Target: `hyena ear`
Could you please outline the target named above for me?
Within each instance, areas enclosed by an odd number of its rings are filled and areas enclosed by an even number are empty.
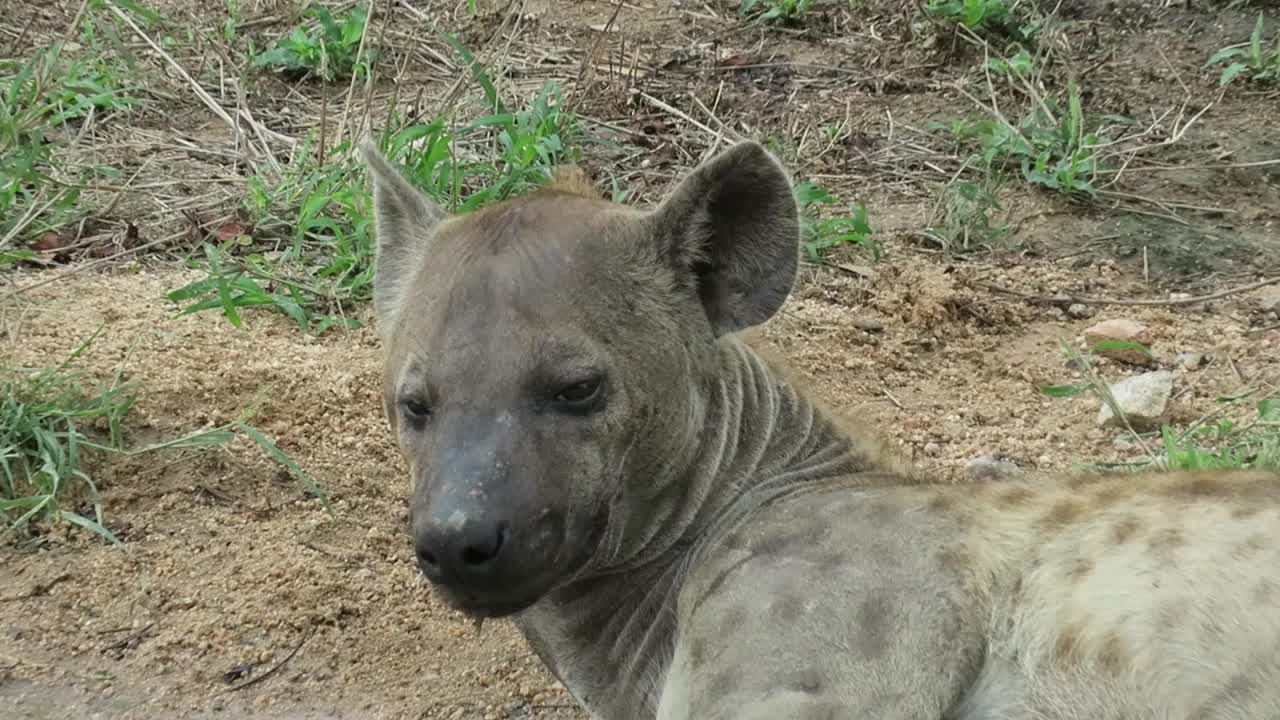
[[[799,264],[800,227],[799,212],[790,179],[780,163],[758,142],[748,141],[736,144],[702,164],[683,180],[654,213],[656,238],[675,267],[678,277],[690,281],[696,288],[715,335],[719,336],[765,322],[778,311],[793,287]]]
[[[375,251],[374,306],[379,326],[386,332],[391,328],[411,282],[424,261],[432,238],[439,225],[447,216],[447,212],[424,195],[387,161],[371,143],[366,141],[360,144],[360,151],[373,183],[373,206],[375,225]]]

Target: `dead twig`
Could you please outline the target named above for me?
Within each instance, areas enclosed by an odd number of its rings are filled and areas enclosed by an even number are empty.
[[[29,599],[42,596],[48,593],[51,588],[60,583],[72,578],[71,573],[64,573],[46,581],[36,583],[26,592],[11,596],[0,598],[0,602],[11,602]]]
[[[1167,299],[1129,300],[1069,295],[1040,295],[1020,292],[982,281],[966,280],[964,282],[975,287],[1037,303],[1061,305],[1079,304],[1090,305],[1144,306],[1179,306],[1195,304],[1219,299],[1280,283],[1280,275],[1254,283],[1210,294],[1185,298]]]
[[[224,694],[239,691],[262,682],[272,676],[291,660],[308,640],[314,635],[314,631],[303,636],[289,654],[276,664],[263,673],[242,683],[233,686],[224,691]]]

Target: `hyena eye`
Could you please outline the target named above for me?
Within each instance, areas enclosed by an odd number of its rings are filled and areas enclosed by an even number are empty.
[[[567,385],[558,390],[554,397],[555,404],[565,410],[573,412],[588,412],[599,408],[603,393],[604,381],[602,377],[596,376],[583,379]]]
[[[420,399],[416,398],[408,398],[401,401],[400,405],[407,418],[412,421],[418,423],[424,422],[429,419],[432,413],[431,407],[427,403]]]

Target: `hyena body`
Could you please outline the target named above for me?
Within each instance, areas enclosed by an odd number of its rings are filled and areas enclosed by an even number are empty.
[[[744,142],[699,167],[656,209],[644,213],[559,185],[462,217],[450,217],[415,190],[375,152],[366,153],[375,181],[378,251],[375,303],[386,347],[386,411],[413,476],[412,527],[420,568],[447,602],[476,617],[510,617],[583,707],[599,720],[762,720],[1083,718],[1139,720],[1280,718],[1280,476],[1262,472],[1168,474],[955,486],[913,479],[838,424],[738,335],[773,316],[792,288],[797,265],[798,217],[788,177],[761,146]]]

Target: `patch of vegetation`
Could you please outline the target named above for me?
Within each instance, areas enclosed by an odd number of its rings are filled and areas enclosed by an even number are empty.
[[[1219,78],[1219,86],[1225,86],[1239,78],[1258,83],[1271,83],[1280,82],[1280,32],[1278,32],[1269,47],[1264,47],[1263,41],[1264,31],[1264,17],[1260,12],[1247,47],[1230,47],[1224,48],[1213,54],[1206,63],[1205,68],[1235,59],[1223,69]]]
[[[1244,423],[1236,423],[1229,419],[1221,419],[1215,422],[1195,425],[1180,433],[1167,425],[1161,429],[1160,437],[1169,469],[1176,470],[1220,469],[1262,469],[1280,471],[1280,397],[1273,396],[1254,402],[1256,417]],[[1227,404],[1241,402],[1241,398],[1226,397],[1217,399],[1219,403]]]
[[[369,14],[368,5],[358,4],[336,18],[327,8],[317,4],[309,7],[304,14],[317,22],[312,28],[296,27],[286,36],[277,40],[267,49],[253,58],[256,66],[280,70],[291,75],[303,77],[313,75],[330,81],[350,77],[353,73],[360,79],[366,78],[377,53],[367,46],[361,54],[361,42],[364,37]]]
[[[957,180],[944,188],[924,234],[938,244],[945,253],[966,252],[980,248],[991,250],[1003,244],[1010,231],[1009,225],[994,219],[993,215],[1003,210],[998,198],[998,193],[1005,179],[1003,175],[996,173],[989,173],[977,181]]]
[[[1004,31],[1010,28],[1012,16],[1009,4],[1006,0],[928,0],[925,5],[925,12],[933,18],[960,25],[972,31],[979,32],[990,30]]]
[[[1015,125],[1002,113],[994,111],[984,118],[958,121],[948,127],[934,124],[935,128],[946,127],[959,142],[977,144],[977,158],[987,171],[1007,169],[1011,165],[1019,169],[1022,177],[1031,184],[1072,196],[1094,196],[1095,179],[1104,166],[1098,153],[1105,141],[1101,129],[1087,124],[1078,84],[1068,81],[1064,108],[1058,98],[1031,92],[1034,68],[1030,53],[1021,48],[1011,59],[996,58],[990,61],[989,70],[1006,79],[1012,87],[1028,94],[1028,108]]]
[[[203,244],[203,258],[193,262],[207,277],[170,292],[167,298],[181,305],[180,315],[218,309],[236,327],[242,324],[241,311],[251,307],[269,308],[290,316],[304,331],[318,335],[339,324],[350,328],[358,324],[346,312],[371,298],[373,273],[371,202],[363,165],[354,159],[350,143],[341,143],[330,155],[338,160],[318,163],[310,146],[301,149],[281,180],[253,179],[246,209],[250,221],[224,234],[226,239]],[[454,129],[445,117],[401,128],[395,116],[377,141],[388,160],[401,164],[413,183],[451,212],[464,213],[526,191],[547,181],[554,166],[576,159],[577,125],[573,114],[562,109],[560,88],[549,81],[524,109],[508,111],[486,75],[481,85],[494,112]],[[280,235],[287,233],[288,246],[280,251]]]
[[[760,21],[771,21],[775,20],[790,21],[796,21],[805,15],[813,4],[813,0],[742,0],[740,7],[740,13]]]
[[[118,173],[110,167],[84,168],[76,178],[55,177],[51,167],[56,150],[69,139],[62,132],[92,115],[129,109],[136,101],[126,95],[116,67],[101,59],[91,61],[68,57],[60,43],[37,50],[28,61],[0,60],[0,251],[13,241],[34,237],[66,225],[85,214],[79,204],[83,185],[96,176],[118,177]],[[10,261],[27,255],[19,251],[5,254]]]
[[[268,438],[242,418],[219,428],[195,432],[175,439],[138,448],[127,447],[122,424],[136,401],[132,386],[117,376],[105,383],[93,383],[82,373],[71,369],[71,363],[84,354],[101,331],[101,327],[57,366],[33,371],[0,368],[0,524],[0,540],[19,533],[29,533],[34,524],[65,520],[91,531],[113,543],[121,542],[104,521],[103,504],[89,466],[90,456],[134,456],[161,450],[188,449],[224,444],[238,433],[249,437],[296,476],[329,509],[326,496],[313,480]]]
[[[1050,15],[1045,15],[1036,10],[1035,3],[1024,3],[1019,0],[927,0],[924,4],[924,13],[930,19],[958,31],[965,31],[973,36],[1011,43],[1016,47],[1035,45],[1046,30],[1062,24]]]
[[[1153,468],[1164,470],[1231,469],[1262,469],[1280,471],[1280,393],[1274,392],[1254,402],[1255,417],[1241,424],[1226,418],[1213,419],[1216,415],[1257,395],[1261,391],[1254,389],[1235,395],[1216,398],[1221,410],[1210,414],[1181,431],[1167,424],[1154,433],[1139,433],[1125,420],[1128,434],[1148,457],[1140,461],[1125,463],[1121,467],[1137,470]],[[1150,355],[1149,349],[1136,342],[1099,342],[1089,351],[1081,352],[1064,342],[1062,346],[1070,364],[1081,371],[1082,381],[1073,384],[1039,387],[1039,392],[1050,397],[1069,397],[1083,393],[1092,394],[1111,407],[1112,413],[1124,419],[1107,384],[1092,365],[1092,355],[1099,350],[1138,350]]]
[[[821,207],[840,204],[839,199],[823,187],[807,180],[796,184],[794,189],[801,212],[802,247],[810,262],[821,263],[832,248],[848,245],[858,245],[870,252],[874,260],[880,260],[881,249],[874,237],[874,232],[869,223],[865,207],[861,204],[849,205],[849,215],[821,216]]]

